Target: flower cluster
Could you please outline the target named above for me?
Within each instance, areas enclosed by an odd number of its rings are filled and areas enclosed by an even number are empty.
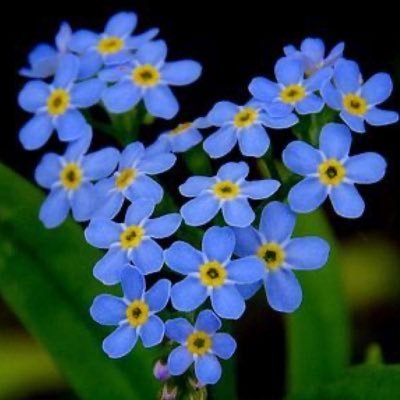
[[[277,312],[294,312],[302,302],[302,290],[293,271],[318,269],[325,265],[329,256],[329,245],[322,237],[293,237],[297,214],[315,211],[328,196],[336,213],[344,218],[358,218],[366,207],[354,184],[376,183],[385,175],[385,159],[374,152],[349,156],[353,132],[365,132],[364,120],[373,125],[384,125],[398,121],[398,113],[377,108],[390,94],[393,85],[388,74],[378,73],[364,83],[356,63],[343,59],[344,44],[339,44],[325,57],[324,43],[319,39],[306,38],[298,50],[293,46],[285,47],[283,56],[275,65],[275,81],[256,76],[249,85],[250,98],[243,106],[227,101],[217,102],[207,115],[165,131],[149,147],[134,139],[122,150],[110,147],[88,153],[96,126],[88,108],[100,104],[114,120],[115,114],[124,113],[124,118],[135,119],[140,106],[154,117],[169,119],[177,114],[179,105],[169,86],[190,84],[200,76],[202,66],[191,60],[166,62],[167,48],[165,41],[154,39],[159,32],[156,28],[135,36],[136,14],[123,12],[112,17],[101,34],[85,30],[74,32],[64,23],[56,38],[56,46],[38,45],[29,56],[30,67],[21,70],[22,75],[32,78],[19,93],[19,105],[34,115],[20,131],[20,140],[25,149],[32,150],[44,146],[53,131],[68,145],[63,156],[48,152],[34,173],[38,184],[50,191],[38,215],[47,228],[53,228],[64,222],[71,208],[73,218],[79,222],[89,221],[85,231],[86,242],[107,252],[94,266],[94,276],[105,285],[121,285],[122,297],[104,294],[95,298],[89,313],[98,324],[117,327],[103,342],[104,352],[113,359],[127,355],[140,339],[144,347],[162,345],[166,340],[177,345],[156,364],[154,375],[165,382],[187,373],[195,376],[199,385],[215,384],[222,374],[219,359],[229,359],[236,350],[236,342],[230,334],[219,332],[223,319],[239,319],[245,311],[247,302],[263,285],[268,303]],[[179,188],[162,185],[162,175],[175,165],[178,154],[189,150],[209,161],[224,157],[237,145],[245,161],[228,160],[220,165],[215,176],[195,174],[183,181],[178,173]],[[317,140],[293,130],[298,139],[287,145],[282,154],[283,165],[272,157],[270,130],[290,128],[314,114],[323,114],[329,107],[333,116],[324,126],[317,126]],[[150,275],[154,284],[146,290],[146,280]],[[282,170],[293,179],[282,179]],[[202,130],[210,131],[204,142]]]

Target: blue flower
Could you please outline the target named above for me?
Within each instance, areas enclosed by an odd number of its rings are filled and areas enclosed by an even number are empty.
[[[265,266],[263,280],[251,285],[238,287],[239,291],[247,298],[251,297],[263,284],[265,289],[268,302],[273,309],[283,312],[292,312],[300,306],[302,299],[302,293],[301,288],[292,270],[309,270],[321,268],[327,261],[329,254],[329,244],[324,240],[317,237],[305,237],[291,239],[296,220],[296,216],[289,207],[279,202],[271,202],[263,210],[258,231],[252,227],[234,229],[236,239],[235,254],[241,257],[246,257],[255,255],[263,261]]]
[[[43,79],[53,76],[58,68],[60,60],[68,51],[68,44],[72,34],[70,26],[66,23],[62,23],[55,39],[55,48],[48,44],[40,44],[34,48],[28,57],[29,64],[29,68],[23,68],[19,71],[20,75],[30,78]]]
[[[353,184],[369,184],[377,182],[384,177],[386,166],[386,162],[379,154],[370,152],[353,156],[349,156],[352,138],[349,129],[343,124],[330,123],[324,126],[321,132],[319,141],[320,149],[316,149],[308,144],[300,141],[294,141],[287,146],[283,153],[283,162],[289,169],[305,178],[291,189],[288,199],[291,207],[294,211],[301,213],[308,213],[318,208],[325,200],[329,196],[336,214],[346,218],[358,218],[363,214],[365,206],[364,201]]]
[[[47,228],[53,228],[61,224],[66,218],[70,209],[75,220],[80,221],[85,221],[91,218],[98,204],[95,189],[91,182],[109,176],[116,168],[119,157],[119,153],[116,149],[108,148],[86,155],[92,137],[91,128],[87,125],[87,133],[80,139],[70,144],[63,156],[52,153],[46,154],[36,169],[35,178],[39,185],[51,191],[41,208],[39,218]]]
[[[159,174],[168,170],[173,166],[176,160],[176,156],[168,152],[159,145],[146,148],[139,142],[134,142],[126,147],[122,153],[120,158],[118,170],[113,177],[100,181],[96,186],[96,190],[101,200],[101,204],[96,211],[95,217],[100,218],[112,218],[121,210],[125,198],[132,202],[140,198],[146,198],[150,199],[156,203],[160,202],[163,196],[163,190],[159,183],[148,176]]]
[[[385,73],[377,73],[370,78],[364,83],[358,66],[356,62],[345,60],[339,60],[335,67],[333,77],[334,85],[329,82],[322,89],[322,94],[325,101],[331,108],[340,111],[340,117],[353,131],[364,134],[365,130],[364,120],[371,125],[378,126],[386,125],[397,122],[399,117],[397,112],[383,110],[376,107],[387,99],[390,95],[393,88],[393,84],[389,75]]]
[[[217,358],[228,360],[234,353],[236,349],[236,343],[232,336],[226,333],[217,333],[222,324],[219,318],[211,310],[205,310],[199,313],[194,328],[185,318],[178,318],[167,321],[165,325],[167,337],[181,344],[171,352],[168,358],[168,369],[172,375],[183,375],[193,363],[195,364],[195,375],[201,385],[214,384],[221,378],[221,366]]]
[[[165,328],[163,321],[156,314],[165,308],[169,300],[171,284],[168,280],[164,279],[160,280],[147,291],[146,290],[144,277],[136,268],[127,267],[122,270],[121,277],[121,283],[123,291],[123,298],[118,297],[107,294],[103,294],[96,297],[90,309],[90,313],[93,319],[100,324],[108,326],[117,326],[116,330],[103,341],[103,351],[111,358],[119,358],[128,354],[135,346],[139,337],[141,338],[144,348],[148,348],[160,344],[164,336]]]
[[[124,223],[117,223],[109,219],[93,219],[85,231],[85,237],[88,243],[98,248],[109,250],[94,268],[94,276],[108,286],[120,282],[121,271],[125,264],[132,262],[144,274],[156,273],[161,269],[164,262],[163,250],[154,239],[166,238],[174,233],[180,227],[181,219],[179,214],[169,214],[153,219],[149,219],[154,210],[154,203],[146,199],[138,199],[127,210]]]
[[[218,171],[217,176],[213,177],[195,176],[190,178],[182,185],[179,188],[181,194],[187,197],[196,197],[183,205],[180,211],[182,216],[187,224],[193,226],[199,226],[209,222],[222,208],[222,213],[226,223],[229,225],[237,227],[245,227],[250,225],[253,221],[255,217],[254,212],[249,204],[248,199],[258,200],[267,198],[276,192],[281,185],[278,181],[269,179],[254,181],[246,181],[245,179],[249,172],[249,166],[244,162],[235,163],[229,162],[222,166]]]
[[[245,309],[245,303],[236,286],[256,282],[261,279],[264,273],[263,263],[255,256],[247,257],[231,261],[231,257],[235,246],[235,236],[231,228],[225,227],[210,227],[204,235],[202,245],[202,253],[185,242],[178,241],[165,251],[165,261],[169,268],[181,274],[186,275],[185,279],[174,285],[171,292],[171,300],[175,309],[186,312],[195,310],[210,296],[213,309],[221,318],[238,319],[243,313]]]
[[[306,76],[311,76],[316,72],[324,68],[333,66],[338,60],[342,58],[345,45],[343,42],[337,44],[325,58],[325,46],[323,41],[318,38],[307,38],[301,43],[300,50],[297,50],[292,44],[284,47],[285,56],[299,58],[303,62],[305,69]]]
[[[19,105],[26,111],[36,115],[21,128],[19,135],[20,140],[25,149],[32,150],[42,147],[48,140],[53,130],[57,130],[58,136],[61,141],[71,141],[79,138],[87,131],[87,125],[85,119],[78,109],[91,107],[99,101],[104,85],[99,79],[93,79],[78,83],[74,83],[77,77],[79,68],[79,60],[76,56],[69,54],[63,57],[57,70],[53,83],[49,85],[42,81],[31,81],[26,84],[19,95]]]
[[[131,36],[137,25],[137,17],[135,13],[121,12],[110,18],[106,25],[104,33],[100,34],[86,30],[81,30],[74,33],[69,43],[69,49],[74,52],[80,55],[83,69],[83,77],[90,77],[97,73],[104,64],[109,65],[118,65],[130,61],[133,57],[133,51],[153,39],[158,33],[158,29],[151,29],[140,35],[136,36]]]
[[[249,87],[251,93],[255,99],[264,103],[267,110],[271,116],[285,116],[291,113],[294,109],[300,114],[318,113],[322,110],[324,103],[322,99],[314,93],[321,89],[322,85],[331,78],[332,71],[326,68],[318,71],[309,78],[304,79],[305,67],[300,59],[286,57],[279,59],[275,66],[275,74],[278,84],[262,77],[258,77],[252,80]]]
[[[174,118],[179,109],[179,105],[168,85],[180,86],[189,84],[198,79],[201,72],[201,66],[197,62],[190,60],[171,62],[165,62],[167,51],[167,47],[164,41],[154,41],[146,44],[139,48],[133,61],[122,66],[106,69],[100,73],[100,77],[108,82],[117,82],[103,92],[103,101],[108,111],[112,113],[122,113],[130,110],[137,105],[139,101],[143,99],[147,110],[152,116],[168,119]]]
[[[212,125],[219,127],[219,129],[207,138],[204,143],[204,150],[213,158],[217,158],[222,157],[229,153],[238,141],[241,153],[245,156],[256,157],[261,157],[269,149],[270,139],[265,127],[281,129],[291,127],[297,123],[298,119],[294,114],[290,114],[282,118],[271,118],[262,108],[261,104],[254,101],[249,102],[243,106],[239,106],[230,102],[224,101],[216,104],[206,118]]]

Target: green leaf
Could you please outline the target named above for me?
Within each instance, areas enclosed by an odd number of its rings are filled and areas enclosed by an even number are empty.
[[[81,397],[88,400],[117,399],[121,400],[150,399],[154,398],[159,385],[152,376],[152,363],[154,359],[154,353],[137,347],[134,352],[122,360],[111,360],[101,351],[101,341],[113,329],[101,327],[91,320],[88,311],[94,296],[111,290],[97,283],[92,275],[92,269],[95,262],[101,257],[101,253],[85,243],[82,230],[79,226],[69,221],[56,230],[46,230],[37,219],[38,210],[44,198],[41,192],[32,185],[7,168],[0,165],[0,293],[25,325],[42,343],[49,351],[61,370]]]
[[[319,236],[327,240],[331,247],[329,261],[323,268],[317,271],[304,271],[297,274],[303,289],[304,297],[302,306],[299,310],[288,317],[288,384],[290,393],[296,393],[308,388],[313,385],[333,380],[340,375],[349,362],[349,321],[343,293],[340,271],[339,249],[327,220],[322,211],[318,211],[311,214],[299,215],[296,230],[296,236]]]
[[[289,397],[288,400],[382,400],[392,400],[400,398],[400,365],[392,366],[383,366],[379,367],[363,366],[350,368],[341,378],[334,382],[314,388],[309,389],[299,394]]]

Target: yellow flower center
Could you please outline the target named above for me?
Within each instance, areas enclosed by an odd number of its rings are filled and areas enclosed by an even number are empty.
[[[287,86],[282,89],[280,94],[281,100],[285,103],[290,104],[294,104],[300,101],[306,96],[306,92],[305,88],[301,85],[297,84],[293,84]]]
[[[184,133],[187,130],[192,126],[192,123],[190,122],[185,122],[187,123],[182,123],[180,124],[175,128],[170,131],[170,135],[174,136],[177,135]]]
[[[98,42],[97,48],[98,52],[104,55],[107,55],[114,54],[120,51],[124,48],[125,44],[124,40],[122,38],[115,36],[111,36],[103,38]]]
[[[234,124],[236,128],[245,128],[250,126],[254,124],[258,117],[258,111],[250,107],[245,107],[236,114],[234,118]]]
[[[344,95],[342,100],[344,109],[348,112],[353,115],[360,116],[364,115],[367,111],[368,107],[367,103],[365,99],[359,95],[351,93]]]
[[[146,87],[152,87],[158,84],[160,79],[160,73],[153,65],[147,64],[138,66],[133,70],[132,74],[132,78],[135,83],[139,86]]]
[[[263,260],[267,268],[273,270],[278,269],[283,263],[285,259],[285,252],[279,244],[271,242],[261,245],[257,251],[257,256]]]
[[[326,185],[331,185],[336,186],[340,184],[343,180],[346,174],[346,169],[338,160],[334,159],[330,159],[321,163],[318,168],[319,176],[321,182]]]
[[[49,94],[47,101],[47,109],[50,115],[56,116],[64,114],[68,108],[70,104],[70,95],[66,90],[62,89],[56,89]]]
[[[205,286],[217,287],[222,286],[225,282],[227,273],[225,268],[217,261],[211,261],[201,265],[200,270],[200,277],[201,283]]]
[[[197,331],[189,335],[187,342],[187,348],[192,354],[200,356],[205,354],[211,349],[212,345],[212,340],[211,338],[206,332],[202,331]]]
[[[127,307],[126,314],[128,321],[132,326],[137,327],[142,325],[146,323],[149,317],[149,309],[148,305],[144,302],[140,300],[135,300]]]
[[[237,197],[240,193],[240,187],[235,183],[231,181],[225,180],[227,181],[221,181],[216,183],[213,188],[214,195],[220,199],[227,200],[231,200]]]
[[[123,170],[116,175],[115,184],[116,188],[121,191],[130,186],[136,177],[137,173],[135,169],[131,168],[128,168]]]
[[[135,225],[133,225],[128,227],[121,233],[120,238],[120,244],[122,248],[126,250],[131,249],[132,249],[139,246],[142,241],[144,234],[144,230],[141,226]]]
[[[60,173],[60,178],[61,182],[65,189],[70,190],[74,190],[78,188],[81,184],[82,183],[83,173],[80,167],[75,163],[69,163],[64,166]]]

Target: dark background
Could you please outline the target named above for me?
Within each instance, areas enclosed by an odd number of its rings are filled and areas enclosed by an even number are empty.
[[[365,79],[375,72],[385,71],[391,73],[397,89],[385,106],[389,109],[399,110],[400,92],[400,43],[398,33],[397,11],[389,9],[381,1],[378,9],[368,10],[361,4],[358,14],[350,15],[346,5],[322,3],[317,6],[307,3],[295,6],[283,1],[272,8],[266,1],[262,10],[257,1],[223,3],[215,1],[112,1],[104,2],[84,0],[75,4],[68,2],[31,2],[3,17],[2,34],[2,72],[0,82],[0,97],[2,102],[0,160],[31,179],[35,166],[43,152],[24,152],[17,139],[18,129],[28,116],[16,107],[16,97],[24,81],[17,74],[18,69],[25,65],[29,50],[39,42],[52,42],[61,21],[68,21],[74,30],[84,28],[100,32],[109,16],[121,10],[135,10],[139,16],[138,34],[151,27],[160,27],[160,37],[168,42],[170,60],[192,58],[202,63],[204,69],[201,79],[195,84],[176,91],[181,103],[181,118],[190,119],[205,114],[217,100],[231,100],[240,103],[248,99],[247,85],[254,76],[261,75],[272,77],[274,61],[281,56],[283,46],[292,43],[298,46],[304,37],[313,36],[324,38],[328,49],[340,41],[346,41],[345,57],[359,61]],[[400,222],[398,208],[400,193],[399,125],[377,128],[368,127],[367,135],[354,135],[354,152],[377,151],[388,160],[388,172],[384,182],[361,189],[368,207],[363,218],[355,222],[335,217],[332,221],[340,239],[363,238],[365,232],[379,231],[397,245],[400,237],[398,227]],[[284,332],[280,316],[264,310],[265,322],[260,322],[259,310],[251,310],[244,320],[247,330],[239,329],[239,388],[243,399],[258,398],[257,394],[269,380],[271,398],[280,398],[284,387]],[[390,361],[400,361],[400,355],[391,349],[399,333],[399,308],[370,310],[360,324],[367,332],[365,340],[377,339],[381,341],[385,357]],[[157,123],[151,134],[155,136],[163,128],[172,127],[171,123]],[[354,360],[359,361],[361,357],[355,345]],[[253,328],[259,332],[254,344]]]

